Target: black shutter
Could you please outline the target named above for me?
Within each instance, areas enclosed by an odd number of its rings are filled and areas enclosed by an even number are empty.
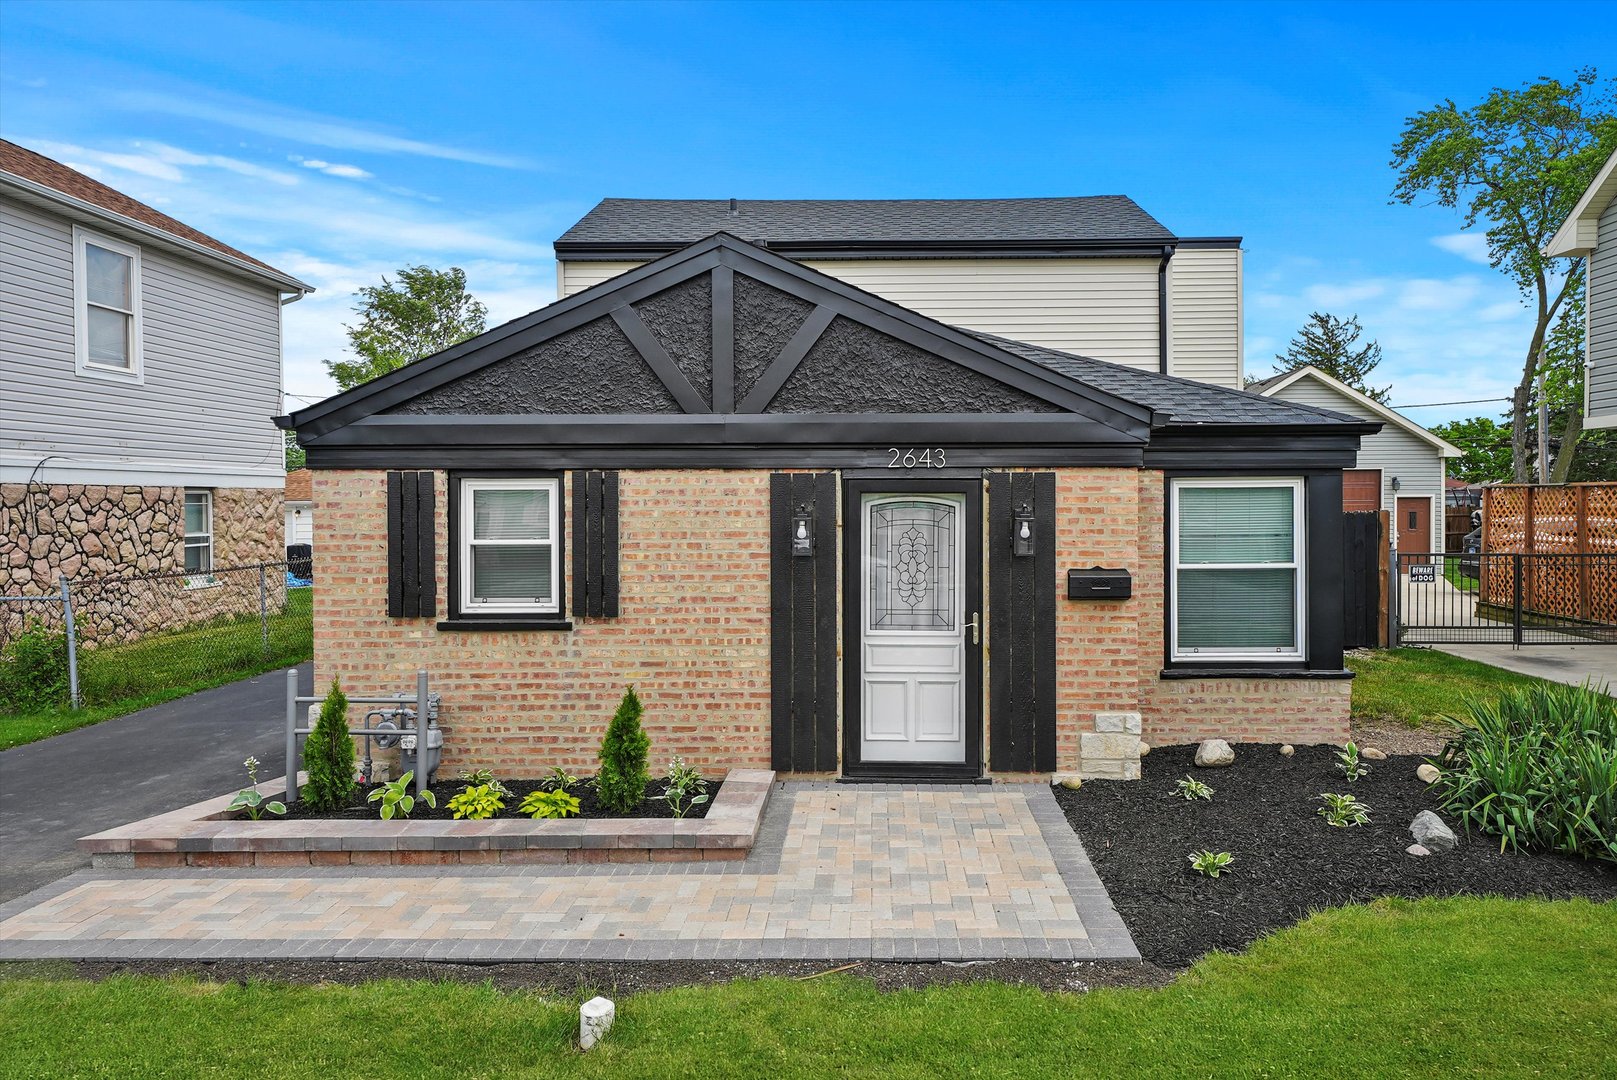
[[[614,471],[580,470],[572,473],[573,500],[573,612],[575,616],[616,618],[619,612],[618,523],[618,473]]]
[[[770,480],[771,685],[772,708],[772,765],[777,771],[830,772],[837,768],[837,621],[838,585],[836,510],[837,486],[835,473],[775,473]],[[793,556],[790,537],[792,517],[799,507],[807,507],[813,519],[815,549],[812,556]]]
[[[436,618],[435,481],[433,472],[391,471],[387,473],[388,616],[398,618]]]
[[[1050,772],[1056,768],[1056,634],[1055,477],[1052,473],[990,473],[988,479],[988,520],[990,691],[990,768],[999,772]],[[1034,555],[1018,557],[1013,554],[1013,520],[1016,509],[1024,504],[1034,511]]]

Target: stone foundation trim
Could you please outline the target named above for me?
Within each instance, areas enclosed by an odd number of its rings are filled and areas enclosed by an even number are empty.
[[[1142,715],[1136,711],[1096,712],[1094,719],[1094,731],[1079,733],[1080,779],[1138,779],[1140,775],[1140,754]]]
[[[92,855],[92,866],[149,868],[190,866],[215,867],[341,865],[400,865],[666,862],[743,860],[755,844],[775,774],[767,770],[731,769],[704,819],[486,820],[246,820],[224,817],[235,792],[79,839],[76,846]],[[285,790],[285,777],[259,784],[260,792],[270,799]]]

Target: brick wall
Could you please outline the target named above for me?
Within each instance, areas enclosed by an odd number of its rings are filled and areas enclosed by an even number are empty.
[[[437,631],[433,620],[386,617],[385,473],[366,471],[317,471],[314,480],[319,580],[314,607],[316,676],[320,689],[339,677],[349,692],[365,696],[413,689],[415,670],[425,666],[442,698],[446,770],[485,765],[510,775],[536,775],[555,765],[593,774],[597,747],[626,684],[634,683],[645,705],[653,771],[660,772],[674,753],[705,770],[769,766],[769,677],[768,473],[766,471],[625,471],[620,476],[620,618],[575,620],[573,632]],[[448,594],[447,476],[439,472],[437,549],[440,617]],[[572,594],[570,559],[564,559],[569,598]]]

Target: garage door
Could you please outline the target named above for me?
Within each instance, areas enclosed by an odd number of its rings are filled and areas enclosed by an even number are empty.
[[[1381,509],[1381,470],[1344,470],[1343,479],[1343,510],[1348,512],[1361,511],[1375,511]]]

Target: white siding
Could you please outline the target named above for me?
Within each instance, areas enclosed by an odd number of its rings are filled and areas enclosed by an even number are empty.
[[[1095,259],[910,259],[806,261],[805,265],[943,322],[1152,371],[1160,370],[1157,259]],[[640,264],[570,261],[562,263],[561,289],[564,297]]]
[[[1383,508],[1396,513],[1396,498],[1435,497],[1432,517],[1433,551],[1443,551],[1443,502],[1445,467],[1437,448],[1409,432],[1390,423],[1370,409],[1306,375],[1271,396],[1278,399],[1327,409],[1383,424],[1382,430],[1374,435],[1363,437],[1356,467],[1363,469],[1381,468]],[[1395,477],[1400,480],[1400,490],[1395,494],[1390,486]]]
[[[1237,248],[1180,248],[1169,262],[1169,373],[1183,378],[1239,389],[1242,385],[1242,358],[1241,251]]]
[[[275,289],[215,271],[164,249],[142,244],[143,384],[78,376],[74,363],[73,256],[71,222],[32,206],[0,199],[0,450],[8,470],[29,469],[41,456],[53,455],[38,475],[44,480],[86,477],[109,470],[124,478],[149,476],[149,483],[183,483],[213,477],[218,486],[281,486],[283,439],[269,418],[280,410],[280,311]]]
[[[644,264],[640,262],[598,262],[594,261],[558,260],[558,299],[566,297],[633,269]]]
[[[1597,244],[1589,256],[1587,312],[1588,323],[1587,418],[1590,426],[1617,427],[1617,199],[1613,199],[1599,218]]]

